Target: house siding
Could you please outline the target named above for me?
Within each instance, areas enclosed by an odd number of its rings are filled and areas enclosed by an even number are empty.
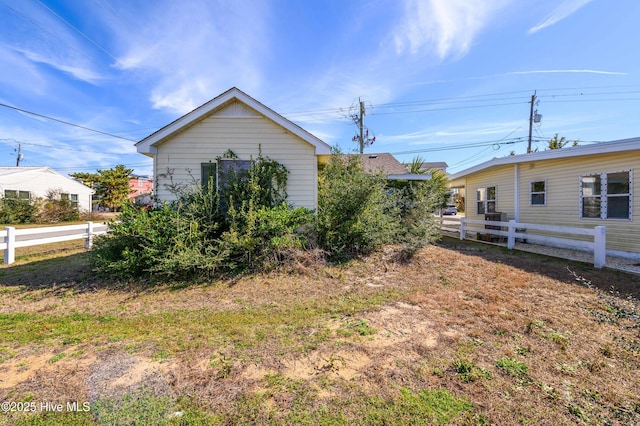
[[[177,197],[167,188],[171,181],[191,185],[200,183],[200,164],[209,161],[215,162],[217,157],[221,157],[230,150],[242,160],[256,158],[261,149],[262,155],[283,164],[289,172],[287,187],[288,203],[298,207],[315,208],[317,203],[317,159],[315,155],[315,147],[265,117],[258,114],[251,117],[231,117],[215,114],[203,119],[157,146],[156,160],[154,166],[156,193],[161,200],[172,200]]]
[[[514,219],[514,187],[513,183],[514,177],[513,166],[501,166],[487,171],[466,177],[466,194],[465,207],[466,217],[471,219],[484,220],[484,214],[478,215],[477,211],[476,192],[478,188],[496,187],[496,212],[507,212],[507,220]]]
[[[640,176],[639,172],[640,162],[640,152],[630,152],[532,162],[520,164],[520,221],[527,223],[544,223],[562,226],[591,228],[602,225],[607,227],[607,249],[640,253],[640,240],[636,237],[640,231]],[[596,173],[621,171],[631,170],[632,191],[631,200],[632,219],[583,219],[579,210],[580,187],[579,180],[581,175]],[[529,189],[530,181],[546,180],[546,206],[530,206]]]
[[[465,183],[467,197],[466,202],[466,216],[471,219],[483,219],[482,215],[476,215],[476,188],[496,186],[496,211],[505,212],[508,220],[515,219],[522,223],[544,224],[569,227],[590,228],[597,226],[605,226],[607,230],[607,250],[640,255],[640,205],[640,151],[626,151],[626,152],[552,159],[501,165],[472,173],[456,180],[456,184]],[[631,219],[603,219],[581,218],[580,206],[580,175],[616,172],[631,170]],[[530,205],[530,184],[535,181],[545,181],[546,201],[545,205]],[[518,181],[518,195],[519,209],[517,212],[515,200],[515,185]],[[528,230],[529,233],[562,237],[561,235]],[[581,237],[571,236],[571,238],[592,241],[592,237]]]
[[[40,198],[46,198],[48,191],[58,189],[65,193],[74,194],[78,194],[78,207],[80,211],[90,211],[93,190],[86,186],[72,179],[47,168],[20,168],[17,173],[7,174],[3,174],[0,178],[0,197],[4,197],[5,190],[10,190],[29,191],[33,197]]]

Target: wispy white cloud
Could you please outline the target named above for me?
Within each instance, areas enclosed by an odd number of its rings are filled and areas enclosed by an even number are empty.
[[[254,3],[240,2],[213,2],[200,0],[185,2],[164,2],[161,6],[153,8],[153,14],[137,25],[134,33],[124,34],[120,40],[124,53],[115,65],[121,69],[131,71],[140,70],[145,76],[142,84],[153,86],[150,98],[154,108],[167,110],[181,114],[185,113],[233,85],[251,93],[261,82],[260,66],[268,51],[268,41],[266,23],[268,15],[263,2]],[[122,27],[117,30],[122,34]]]
[[[63,72],[67,73],[79,80],[91,83],[95,83],[105,78],[102,74],[97,72],[93,67],[84,61],[72,58],[66,58],[50,53],[42,51],[40,52],[16,48],[15,51],[23,55],[31,61],[48,65]]]
[[[600,70],[580,69],[551,69],[549,70],[539,70],[517,71],[480,76],[475,76],[459,79],[443,79],[419,82],[415,83],[417,85],[426,85],[448,83],[461,81],[480,80],[497,78],[510,76],[542,74],[560,74],[564,73],[573,74],[589,74],[612,75],[627,75],[630,73],[624,72]]]
[[[477,36],[495,16],[495,12],[501,9],[508,1],[498,0],[405,0],[405,17],[395,31],[394,37],[396,48],[398,54],[408,53],[413,54],[433,50],[440,60],[450,56],[462,56],[468,52]]]
[[[531,34],[553,25],[566,18],[593,0],[564,0],[544,19],[536,25],[529,29],[528,33]]]
[[[24,2],[19,9],[4,5],[8,8],[8,13],[0,18],[0,25],[3,29],[0,33],[0,42],[8,49],[16,53],[27,61],[37,65],[44,64],[49,67],[32,67],[32,71],[43,75],[48,73],[47,68],[52,68],[67,74],[78,80],[94,84],[103,79],[108,70],[102,68],[83,48],[84,40],[80,40],[77,33],[60,20],[46,8],[42,7],[37,3]],[[27,85],[23,85],[22,90],[28,90],[32,89]]]
[[[445,141],[455,142],[464,141],[469,141],[470,137],[476,138],[482,136],[489,138],[499,136],[503,137],[512,133],[516,130],[520,129],[524,122],[522,121],[506,121],[502,122],[486,123],[471,122],[456,124],[448,127],[434,126],[417,131],[398,135],[384,135],[385,142],[394,143],[401,142],[407,145],[440,145]]]
[[[629,75],[625,72],[605,71],[601,70],[577,69],[560,69],[556,70],[543,70],[521,71],[516,71],[497,75],[499,76],[531,74],[559,73],[582,73],[593,74],[616,75]]]

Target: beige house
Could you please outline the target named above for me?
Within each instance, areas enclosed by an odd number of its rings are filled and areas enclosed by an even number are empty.
[[[484,219],[486,213],[502,213],[502,219],[526,223],[592,228],[599,225],[606,227],[608,254],[640,258],[640,197],[634,197],[635,193],[640,194],[640,138],[628,139],[493,159],[450,176],[450,186],[466,193],[466,216],[471,219]]]
[[[221,158],[230,151],[237,156],[236,163],[256,158],[261,150],[263,156],[279,162],[289,170],[287,189],[288,201],[291,205],[312,208],[317,208],[318,161],[325,161],[331,150],[329,145],[236,88],[232,88],[171,123],[137,143],[137,151],[153,158],[154,193],[159,200],[172,200],[176,198],[175,188],[201,184],[210,175],[216,175],[227,166],[221,166]]]

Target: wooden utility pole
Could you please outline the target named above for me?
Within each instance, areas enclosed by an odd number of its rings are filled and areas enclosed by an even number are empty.
[[[364,101],[359,100],[360,113],[359,116],[359,153],[363,155],[364,145],[364,122],[365,108]]]
[[[19,144],[18,147],[17,152],[16,167],[19,167],[21,159],[22,159],[21,148],[21,144]]]
[[[369,130],[365,129],[364,122],[364,117],[366,113],[365,105],[364,101],[361,101],[359,97],[359,114],[351,114],[350,117],[356,125],[358,127],[359,133],[352,137],[352,142],[358,142],[359,146],[359,153],[363,155],[364,147],[369,146],[376,140],[375,136],[369,138]]]
[[[533,122],[534,106],[536,98],[536,91],[533,92],[535,93],[531,96],[530,107],[529,127],[528,142],[527,153],[531,153],[532,137],[532,128]]]

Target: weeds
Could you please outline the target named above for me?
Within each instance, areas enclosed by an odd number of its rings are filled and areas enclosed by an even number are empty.
[[[0,424],[47,425],[70,424],[272,424],[390,425],[411,424],[636,424],[640,422],[638,386],[637,330],[628,327],[633,323],[618,310],[606,310],[599,296],[567,282],[564,266],[540,263],[538,257],[516,256],[489,248],[455,251],[450,247],[476,247],[466,243],[446,241],[417,253],[411,265],[390,262],[381,253],[340,265],[325,265],[303,272],[274,272],[198,284],[167,282],[148,289],[146,283],[103,287],[100,281],[91,280],[68,285],[50,284],[36,288],[23,284],[40,275],[54,276],[62,263],[40,262],[4,269],[0,321],[0,351],[4,400],[41,400],[51,395],[74,399],[92,397],[91,413],[40,413],[36,416],[1,418]],[[132,361],[131,368],[116,379],[105,378],[103,383],[95,383],[96,371],[105,371],[115,355]],[[140,377],[140,371],[151,372],[162,384],[145,392],[137,389],[149,376]],[[583,309],[584,304],[617,321],[603,323]],[[590,279],[606,282],[617,277],[606,271],[595,271]],[[54,354],[68,354],[51,365],[46,363]],[[463,299],[471,286],[478,297]],[[440,276],[450,277],[448,286],[440,286]],[[640,283],[640,278],[628,276],[629,283]],[[384,287],[366,286],[374,279]],[[77,268],[85,264],[75,257]]]
[[[520,361],[514,358],[508,357],[504,357],[496,360],[496,366],[498,367],[506,373],[513,377],[518,378],[524,377],[528,373],[528,369],[527,365]]]
[[[455,372],[459,374],[460,377],[463,382],[468,383],[473,382],[480,379],[491,379],[491,374],[488,370],[479,367],[471,361],[465,359],[461,359],[453,362],[452,366]]]
[[[369,336],[375,334],[376,332],[375,328],[371,327],[366,321],[362,320],[356,320],[354,321],[347,322],[341,330],[341,334],[348,336],[353,332],[354,332],[361,336]]]

